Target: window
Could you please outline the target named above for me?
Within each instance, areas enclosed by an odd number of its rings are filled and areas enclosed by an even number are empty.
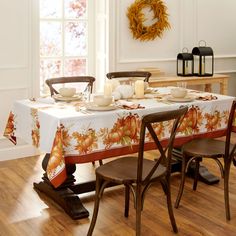
[[[92,74],[93,69],[91,59],[93,60],[93,45],[92,40],[88,45],[88,36],[93,38],[91,26],[93,26],[93,14],[91,13],[92,9],[89,4],[93,4],[91,0],[40,0],[40,88],[41,94],[45,92],[46,87],[44,81],[49,78],[64,76],[70,76]]]

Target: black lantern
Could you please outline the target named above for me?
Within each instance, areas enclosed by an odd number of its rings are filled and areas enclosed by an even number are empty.
[[[183,48],[182,53],[179,53],[177,56],[177,75],[180,76],[192,76],[193,74],[194,66],[193,55],[190,53],[188,53],[188,49],[187,48]],[[183,51],[186,50],[186,52]]]
[[[194,70],[193,74],[197,76],[211,76],[213,75],[214,67],[214,58],[213,51],[211,47],[207,47],[205,41],[201,40],[199,43],[199,47],[194,47],[192,50],[194,61],[195,67],[194,65]],[[204,46],[200,46],[201,42],[204,42],[205,44]]]

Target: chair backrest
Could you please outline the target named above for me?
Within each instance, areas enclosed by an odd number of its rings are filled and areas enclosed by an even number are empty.
[[[92,92],[93,86],[93,84],[95,80],[95,78],[91,76],[74,76],[72,77],[64,77],[54,78],[48,79],[45,81],[48,86],[49,86],[50,90],[51,96],[59,93],[53,86],[53,85],[57,84],[74,83],[86,83],[86,88],[89,87],[90,91],[91,92]]]
[[[188,109],[187,105],[171,111],[159,112],[146,115],[142,118],[142,121],[140,133],[140,138],[138,158],[137,182],[138,183],[142,182],[147,183],[150,179],[160,164],[164,165],[166,168],[166,174],[170,176],[171,169],[171,165],[172,151],[175,137],[179,126],[184,116]],[[156,163],[149,173],[145,179],[142,179],[143,162],[144,144],[145,144],[146,130],[148,130],[152,138],[155,143],[160,154],[160,156]],[[167,141],[167,145],[162,145],[157,135],[154,130],[153,125],[155,123],[165,122],[163,121],[169,121],[170,133],[169,137]]]
[[[139,78],[143,77],[145,82],[148,82],[151,75],[151,73],[146,71],[122,71],[118,72],[111,72],[106,74],[108,75],[106,75],[108,79],[119,78],[130,78],[141,77]]]
[[[234,144],[234,148],[230,150],[231,137],[232,131],[235,132],[234,122],[235,122],[236,116],[236,100],[234,100],[232,104],[229,116],[227,127],[226,135],[225,152],[225,156],[231,158],[233,158],[233,156],[235,152],[236,148],[236,144]]]

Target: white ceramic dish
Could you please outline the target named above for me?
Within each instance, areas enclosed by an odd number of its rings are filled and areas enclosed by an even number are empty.
[[[76,88],[72,87],[63,87],[59,89],[59,94],[64,97],[71,97],[75,95],[76,93]]]
[[[66,97],[59,94],[56,94],[52,96],[55,100],[56,101],[63,101],[67,102],[81,100],[82,96],[82,94],[77,94],[71,97]]]
[[[115,110],[117,107],[116,108],[115,104],[111,104],[108,106],[99,106],[92,102],[87,104],[86,103],[86,108],[87,110],[98,111],[106,111]]]
[[[171,89],[171,93],[172,97],[177,98],[183,98],[187,97],[187,90],[184,88],[180,88],[179,87]]]
[[[174,102],[190,102],[194,100],[195,98],[196,97],[192,95],[188,95],[185,97],[181,98],[177,98],[170,95],[168,95],[167,97],[166,95],[166,100]]]
[[[113,97],[111,96],[98,95],[94,95],[93,98],[93,103],[97,105],[97,106],[101,106],[103,107],[108,106],[112,103],[113,99]]]

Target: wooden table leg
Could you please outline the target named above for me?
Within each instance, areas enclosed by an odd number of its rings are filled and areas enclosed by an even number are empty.
[[[62,207],[67,214],[73,219],[79,219],[86,218],[89,216],[89,212],[87,210],[83,205],[78,195],[75,194],[73,190],[75,179],[73,175],[76,169],[75,165],[71,165],[71,164],[66,166],[68,178],[67,179],[60,187],[56,188],[53,187],[47,177],[46,170],[46,168],[50,154],[46,154],[43,160],[43,161],[42,165],[45,172],[42,178],[43,181],[42,181],[38,183],[34,183],[34,188],[45,194],[54,201],[61,207]],[[89,186],[92,190],[91,185],[94,189],[94,184],[89,185]],[[84,186],[85,190],[87,189]]]
[[[205,84],[205,90],[206,92],[210,92],[211,94],[212,91],[211,84]]]
[[[225,79],[221,81],[220,86],[220,94],[227,95],[228,91],[228,80]]]

